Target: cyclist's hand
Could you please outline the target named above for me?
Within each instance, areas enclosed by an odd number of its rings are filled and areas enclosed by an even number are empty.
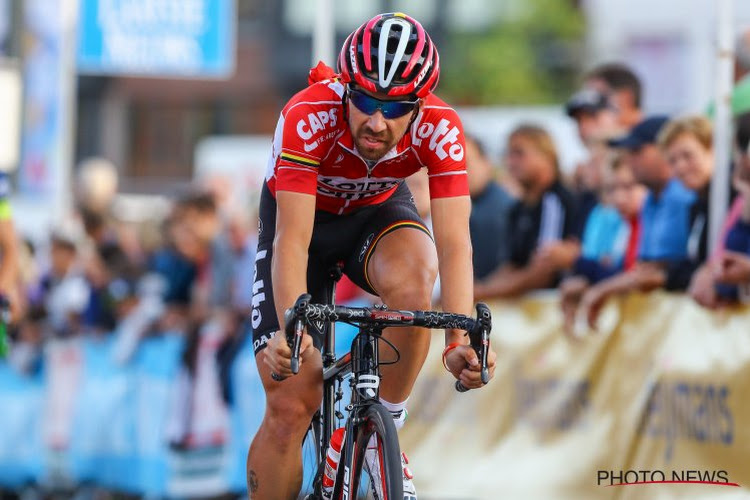
[[[468,345],[459,346],[449,351],[445,358],[445,363],[452,375],[457,379],[468,389],[475,389],[483,386],[481,379],[481,364],[476,353],[472,347]],[[487,363],[490,376],[490,379],[494,376],[496,355],[495,351],[490,347],[488,353]]]
[[[285,333],[281,331],[277,331],[269,342],[265,350],[264,362],[271,369],[271,373],[275,373],[282,378],[286,378],[293,375],[291,369],[291,350],[286,341]],[[306,333],[302,337],[300,348],[300,366],[302,365],[303,355],[308,348],[312,347],[312,337]]]

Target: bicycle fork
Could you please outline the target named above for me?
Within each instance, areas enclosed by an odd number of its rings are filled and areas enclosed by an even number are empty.
[[[349,382],[353,389],[351,402],[347,408],[349,415],[346,424],[346,431],[334,487],[333,499],[349,500],[355,498],[359,486],[353,478],[361,479],[361,475],[354,472],[362,470],[364,453],[360,453],[361,456],[355,456],[358,440],[365,439],[369,440],[370,435],[360,435],[364,431],[365,420],[361,415],[367,406],[379,402],[379,394],[380,376],[378,368],[379,357],[378,344],[378,337],[381,331],[374,329],[364,329],[355,337],[351,348],[352,370],[352,377]]]

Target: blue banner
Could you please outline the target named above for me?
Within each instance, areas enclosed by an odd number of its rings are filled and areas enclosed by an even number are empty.
[[[0,360],[0,420],[4,428],[0,435],[0,489],[18,489],[27,484],[49,483],[59,477],[71,485],[89,484],[110,490],[156,498],[182,498],[189,492],[198,496],[203,492],[228,492],[243,493],[245,489],[245,462],[248,448],[263,418],[265,407],[265,396],[256,365],[250,334],[231,363],[231,403],[228,409],[228,439],[221,445],[182,449],[171,449],[168,434],[169,421],[175,416],[175,396],[182,371],[183,336],[177,333],[166,333],[142,339],[132,358],[122,365],[115,361],[117,334],[106,337],[82,337],[66,344],[66,358],[75,358],[75,363],[65,366],[76,374],[77,386],[64,398],[73,402],[69,443],[58,450],[50,445],[47,428],[53,415],[49,411],[51,373],[49,349],[45,354],[42,371],[34,376],[19,375],[5,360]],[[338,325],[336,350],[340,355],[349,350],[356,331],[351,325]],[[310,484],[314,469],[313,456],[305,456],[306,484]],[[350,400],[347,390],[339,406],[342,410]]]
[[[234,0],[81,0],[80,5],[78,50],[78,70],[83,73],[104,74],[123,74],[168,77],[228,77],[234,68],[235,29],[236,17]]]

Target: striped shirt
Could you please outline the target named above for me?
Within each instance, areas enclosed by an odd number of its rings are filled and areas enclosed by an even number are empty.
[[[557,241],[576,236],[576,213],[577,209],[574,197],[561,183],[555,181],[542,196],[538,203],[529,205],[520,200],[511,208],[509,221],[511,240],[511,262],[518,266],[525,266],[537,248],[551,242]]]

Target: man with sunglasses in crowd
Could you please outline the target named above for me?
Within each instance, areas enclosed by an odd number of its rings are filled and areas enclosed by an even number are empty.
[[[321,338],[313,332],[303,337],[300,373],[291,377],[290,352],[283,334],[283,313],[305,291],[317,302],[323,299],[322,287],[330,266],[343,261],[343,272],[362,289],[377,295],[392,309],[430,310],[433,286],[439,270],[442,284],[442,309],[469,315],[473,312],[472,270],[469,231],[470,206],[462,125],[456,112],[433,94],[440,72],[436,46],[418,22],[400,12],[376,15],[346,38],[338,60],[338,75],[320,65],[311,72],[311,85],[293,97],[283,109],[274,135],[273,148],[260,204],[260,230],[256,264],[252,320],[257,364],[266,394],[266,413],[248,454],[248,486],[251,499],[296,499],[303,477],[300,445],[322,397]],[[429,330],[403,328],[383,334],[400,351],[399,363],[381,366],[380,401],[390,410],[398,429],[406,418],[406,402],[429,349]],[[443,359],[448,370],[469,389],[481,387],[478,358],[461,331],[447,331]],[[428,169],[433,235],[419,216],[404,179],[423,168]],[[417,499],[411,475],[403,457],[404,499]],[[491,351],[489,363],[493,373],[495,356]]]

